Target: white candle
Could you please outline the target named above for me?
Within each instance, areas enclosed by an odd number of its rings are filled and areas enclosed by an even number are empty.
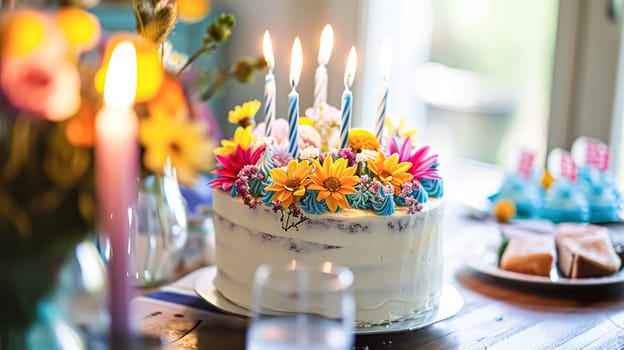
[[[392,48],[388,39],[386,37],[382,43],[380,54],[380,69],[382,77],[382,85],[378,104],[377,113],[376,134],[377,139],[382,143],[387,103],[389,89],[387,85],[387,81],[390,71],[392,59]]]
[[[348,144],[348,136],[351,125],[352,103],[352,93],[350,89],[353,83],[354,78],[357,66],[357,58],[355,48],[352,47],[349,54],[345,71],[344,80],[345,89],[342,96],[341,119],[341,143],[340,148],[346,148]]]
[[[265,77],[264,104],[265,132],[265,136],[271,137],[273,132],[273,126],[275,118],[275,107],[276,85],[273,72],[275,61],[271,42],[268,30],[264,33],[263,44],[263,51],[265,59],[267,63],[268,71]]]
[[[288,108],[289,136],[289,153],[296,159],[299,153],[298,140],[299,107],[299,96],[296,90],[299,80],[302,68],[302,52],[301,43],[299,37],[296,37],[293,44],[291,56],[290,79],[290,83],[292,89],[288,96]]]
[[[137,81],[136,52],[132,43],[126,41],[118,44],[112,53],[105,80],[104,97],[104,104],[96,117],[96,188],[99,207],[99,212],[102,228],[109,238],[111,247],[110,259],[108,264],[109,286],[109,298],[112,336],[123,338],[129,331],[128,320],[128,305],[130,297],[130,290],[128,284],[128,248],[130,228],[128,210],[137,197],[138,158],[139,147],[137,138],[138,132],[138,121],[133,109]]]
[[[320,46],[318,54],[318,62],[319,66],[316,70],[315,76],[314,105],[316,107],[327,103],[327,97],[328,75],[326,65],[328,64],[333,48],[334,40],[333,29],[331,25],[327,24],[323,29],[320,42]]]

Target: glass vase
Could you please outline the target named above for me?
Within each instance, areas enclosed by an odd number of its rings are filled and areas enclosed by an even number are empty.
[[[131,277],[139,286],[148,286],[168,280],[173,274],[181,261],[188,236],[186,206],[177,182],[174,178],[167,176],[150,176],[145,179],[133,212],[130,245],[131,258],[130,263]]]
[[[169,280],[180,265],[188,236],[188,228],[186,203],[182,195],[175,171],[171,166],[166,164],[163,175],[149,175],[142,181],[136,203],[128,211],[128,218],[130,226],[129,247],[129,278],[136,286],[145,287],[156,285]],[[100,251],[107,262],[110,256],[110,244],[106,232],[101,232],[100,239]]]

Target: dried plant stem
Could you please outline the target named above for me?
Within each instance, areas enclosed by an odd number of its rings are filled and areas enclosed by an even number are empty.
[[[210,87],[200,96],[201,100],[205,101],[211,98],[227,80],[233,76],[233,73],[229,72],[229,70],[223,70],[218,73],[215,79]]]
[[[180,74],[185,70],[195,61],[204,54],[207,53],[211,52],[216,51],[217,47],[216,45],[204,45],[193,54],[188,60],[183,67],[179,70],[177,74],[179,75]]]
[[[142,33],[144,30],[144,25],[142,20],[141,15],[138,8],[138,4],[137,0],[132,0],[133,11],[134,11],[137,22],[137,31],[138,33]]]

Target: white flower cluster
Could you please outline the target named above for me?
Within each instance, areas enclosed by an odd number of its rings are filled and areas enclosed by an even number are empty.
[[[378,152],[374,150],[369,150],[365,149],[360,152],[356,154],[356,162],[358,163],[365,162],[368,160],[375,160]]]
[[[316,147],[309,146],[301,151],[298,157],[302,160],[307,160],[315,158],[318,158],[320,154],[319,149]]]

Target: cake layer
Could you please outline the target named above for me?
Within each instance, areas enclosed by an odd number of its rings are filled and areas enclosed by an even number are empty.
[[[298,230],[292,229],[285,231],[281,228],[280,213],[274,213],[270,208],[260,207],[252,210],[245,206],[239,198],[233,198],[221,191],[214,191],[214,205],[218,274],[214,284],[222,294],[234,302],[247,307],[251,306],[251,289],[254,271],[261,263],[286,263],[293,259],[304,262],[317,263],[328,261],[351,268],[354,274],[354,291],[357,306],[356,317],[359,324],[374,324],[408,318],[437,306],[442,284],[442,237],[441,226],[443,215],[442,201],[431,200],[421,212],[411,215],[401,208],[392,216],[380,216],[361,210],[344,210],[337,214],[309,215],[310,220],[300,225]]]

